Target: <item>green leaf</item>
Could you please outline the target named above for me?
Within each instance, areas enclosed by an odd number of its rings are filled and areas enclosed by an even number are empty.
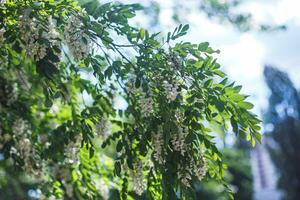
[[[114,170],[116,175],[120,177],[121,175],[121,163],[118,161],[115,162],[115,166],[114,169],[116,170]]]
[[[252,137],[251,140],[252,147],[255,147],[256,143],[255,138]]]
[[[91,147],[90,146],[89,153],[90,158],[92,158],[94,155],[95,150],[93,149],[95,148]]]
[[[261,142],[262,137],[260,133],[256,132],[254,132],[253,135],[257,140],[260,144]]]
[[[137,77],[135,81],[135,88],[139,88],[141,84],[141,82],[139,78]]]
[[[181,31],[182,32],[187,32],[189,28],[189,24],[185,24],[187,25],[184,25]]]
[[[105,70],[104,75],[105,77],[109,79],[111,78],[113,70],[112,66],[110,66]]]
[[[122,141],[119,141],[117,144],[116,148],[117,152],[121,152],[121,151],[123,147]]]
[[[209,43],[207,42],[202,42],[204,43],[200,43],[198,46],[198,50],[204,52],[208,49],[209,45]]]
[[[140,39],[144,39],[145,35],[145,29],[141,28],[139,32],[139,37]]]
[[[230,94],[230,96],[229,96],[231,100],[235,101],[236,102],[240,102],[244,100],[245,99],[244,96],[237,93],[232,93],[234,94]]]
[[[238,106],[241,108],[247,109],[251,109],[255,106],[251,103],[249,102],[247,102],[241,101],[243,102],[238,102]]]

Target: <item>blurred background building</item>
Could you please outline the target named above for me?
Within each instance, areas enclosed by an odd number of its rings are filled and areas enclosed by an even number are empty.
[[[265,200],[267,199],[278,200],[282,198],[282,193],[277,187],[277,185],[278,175],[270,157],[269,153],[265,146],[265,140],[262,141],[264,141],[262,145],[258,145],[255,149],[251,150],[251,167],[253,176],[254,194],[254,200]]]

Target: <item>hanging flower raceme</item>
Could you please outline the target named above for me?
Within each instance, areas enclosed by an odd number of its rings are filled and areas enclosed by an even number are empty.
[[[109,188],[107,184],[103,179],[98,180],[100,179],[96,180],[95,181],[95,186],[98,191],[100,191],[101,195],[103,199],[104,200],[108,200],[110,195],[109,194]]]
[[[185,141],[186,137],[188,134],[188,127],[184,126],[183,123],[184,117],[180,110],[176,110],[175,114],[176,124],[178,131],[177,133],[173,133],[172,136],[171,142],[175,151],[180,152],[180,153],[183,157],[185,153],[188,149],[188,147]]]
[[[184,154],[187,150],[187,145],[185,141],[185,139],[188,133],[188,129],[187,127],[183,127],[179,126],[178,128],[178,132],[177,134],[173,134],[172,137],[171,142],[175,151],[180,152],[181,155],[184,156]]]
[[[0,5],[3,6],[5,5],[7,0],[0,0]]]
[[[191,186],[190,183],[192,179],[191,173],[192,175],[192,170],[190,168],[186,168],[185,166],[179,164],[177,174],[178,181],[179,179],[183,185],[184,184],[186,187],[190,187]]]
[[[1,78],[0,76],[0,106],[1,104],[3,105],[10,106],[17,100],[18,96],[17,84],[15,83],[9,82],[11,81],[6,80],[6,78]]]
[[[208,168],[207,161],[202,152],[198,160],[191,164],[191,168],[192,168],[194,173],[200,181],[201,180],[205,177],[205,176],[207,172]]]
[[[144,91],[142,87],[140,87],[136,88],[134,82],[132,81],[130,81],[128,85],[129,85],[128,90],[129,94],[132,95],[133,98],[137,97],[138,99],[138,106],[140,107],[142,116],[147,117],[151,116],[154,112],[154,106],[153,95],[151,89],[149,88],[147,92]]]
[[[159,164],[164,165],[165,163],[165,153],[163,148],[164,146],[164,140],[162,128],[163,127],[159,126],[157,134],[153,133],[153,142],[154,148],[153,157],[155,161]]]
[[[3,26],[0,30],[0,48],[5,40],[4,35],[5,31],[6,32],[4,27]]]
[[[48,31],[44,36],[49,42],[49,50],[51,50],[58,58],[60,61],[61,54],[61,50],[62,46],[60,37],[58,32],[57,31],[55,24],[52,18],[52,16],[48,16],[48,25],[47,29]]]
[[[141,89],[141,95],[139,100],[139,104],[141,109],[141,113],[146,117],[150,117],[149,116],[154,113],[154,103],[152,98],[152,94],[150,93],[148,94],[144,92]]]
[[[75,60],[80,60],[84,59],[89,55],[91,48],[91,40],[89,36],[87,35],[86,30],[83,23],[79,17],[80,16],[77,16],[73,15],[69,17],[67,24],[64,30],[65,38],[65,39],[70,51],[72,54]]]
[[[171,82],[171,83],[167,81],[163,81],[163,86],[165,93],[166,97],[170,103],[171,102],[174,101],[179,93],[178,90],[179,86],[178,82]]]
[[[27,55],[31,58],[33,58],[36,62],[42,59],[46,56],[48,52],[53,52],[59,58],[61,50],[61,44],[58,32],[57,32],[53,21],[51,16],[48,17],[47,22],[47,26],[46,28],[42,26],[42,23],[35,18],[30,18],[28,11],[25,10],[24,14],[20,18],[20,22],[19,26],[21,35],[21,39],[24,43]],[[54,60],[57,62],[57,59]],[[51,61],[52,63],[55,61]]]
[[[31,134],[30,128],[27,122],[21,118],[18,118],[13,124],[12,128],[14,145],[10,148],[10,155],[18,159],[22,159],[24,163],[25,164],[21,167],[26,171],[38,177],[42,175],[43,171],[43,164],[32,162],[40,160],[39,156],[36,151],[32,143],[30,138]]]
[[[144,179],[143,170],[143,165],[141,161],[138,161],[134,166],[134,170],[131,171],[132,175],[133,191],[134,191],[139,195],[141,195],[146,189],[146,184]]]
[[[77,164],[79,162],[79,158],[81,145],[82,138],[81,135],[77,135],[74,141],[69,142],[66,146],[65,148],[65,152],[64,153],[66,158],[65,161],[68,164]]]
[[[24,15],[20,16],[20,22],[19,26],[20,30],[21,38],[24,43],[26,51],[26,53],[29,57],[34,59],[37,61],[42,59],[46,56],[47,52],[47,46],[46,44],[42,42],[40,34],[42,28],[40,23],[34,18],[31,19],[29,16],[29,13],[24,13]]]
[[[95,131],[97,135],[98,136],[104,138],[102,139],[106,139],[110,134],[111,136],[111,127],[112,129],[111,122],[105,117],[103,117],[95,126]]]
[[[189,155],[183,160],[179,163],[178,164],[177,176],[179,181],[184,185],[187,187],[188,187],[192,186],[190,185],[192,178],[192,176],[197,177],[197,179],[201,181],[206,175],[208,168],[207,161],[203,153],[201,153],[196,157],[192,157],[194,156]]]

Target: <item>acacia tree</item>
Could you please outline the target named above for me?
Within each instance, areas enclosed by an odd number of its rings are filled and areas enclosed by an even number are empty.
[[[0,117],[2,168],[13,167],[15,172],[21,171],[35,178],[39,189],[42,193],[39,198],[90,199],[128,199],[187,199],[194,198],[194,182],[204,179],[216,179],[227,188],[222,176],[226,167],[210,133],[210,125],[217,123],[223,126],[225,130],[232,130],[237,136],[251,141],[253,145],[260,140],[259,121],[249,110],[254,106],[245,100],[247,96],[240,94],[241,87],[229,82],[213,55],[220,52],[212,49],[207,42],[196,44],[185,42],[176,43],[175,40],[187,33],[189,25],[181,25],[161,39],[159,33],[151,34],[146,30],[130,26],[128,20],[135,16],[135,10],[142,9],[138,4],[125,5],[114,3],[101,4],[97,1],[91,1],[82,5],[72,0],[46,0],[42,1],[24,0],[1,1],[0,14],[1,30],[0,71]],[[115,145],[116,151],[112,172],[109,162],[101,156],[102,152],[97,141],[100,136],[102,142],[101,148]],[[128,104],[126,109],[118,109],[114,107],[115,96],[122,96]],[[108,185],[110,190],[109,196],[103,185]]]

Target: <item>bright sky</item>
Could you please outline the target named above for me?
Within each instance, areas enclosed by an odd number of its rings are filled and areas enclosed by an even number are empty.
[[[299,68],[300,60],[300,54],[299,50],[300,46],[300,0],[246,0],[241,9],[250,12],[256,21],[280,25],[283,24],[289,25],[287,31],[280,31],[268,33],[257,32],[253,31],[244,33],[237,31],[233,26],[221,24],[208,19],[205,15],[197,10],[190,12],[186,17],[190,24],[190,33],[183,39],[196,43],[207,41],[216,49],[220,49],[219,62],[232,80],[234,80],[239,84],[243,85],[243,93],[252,95],[250,100],[255,104],[254,112],[260,116],[262,111],[267,105],[269,92],[264,82],[263,73],[263,65],[270,64],[288,72],[298,89],[300,85],[300,72]],[[175,0],[157,0],[161,5],[161,9],[160,20],[165,30],[173,30],[174,26],[171,19],[172,15],[172,5]],[[185,3],[191,3],[196,0],[186,0]]]

